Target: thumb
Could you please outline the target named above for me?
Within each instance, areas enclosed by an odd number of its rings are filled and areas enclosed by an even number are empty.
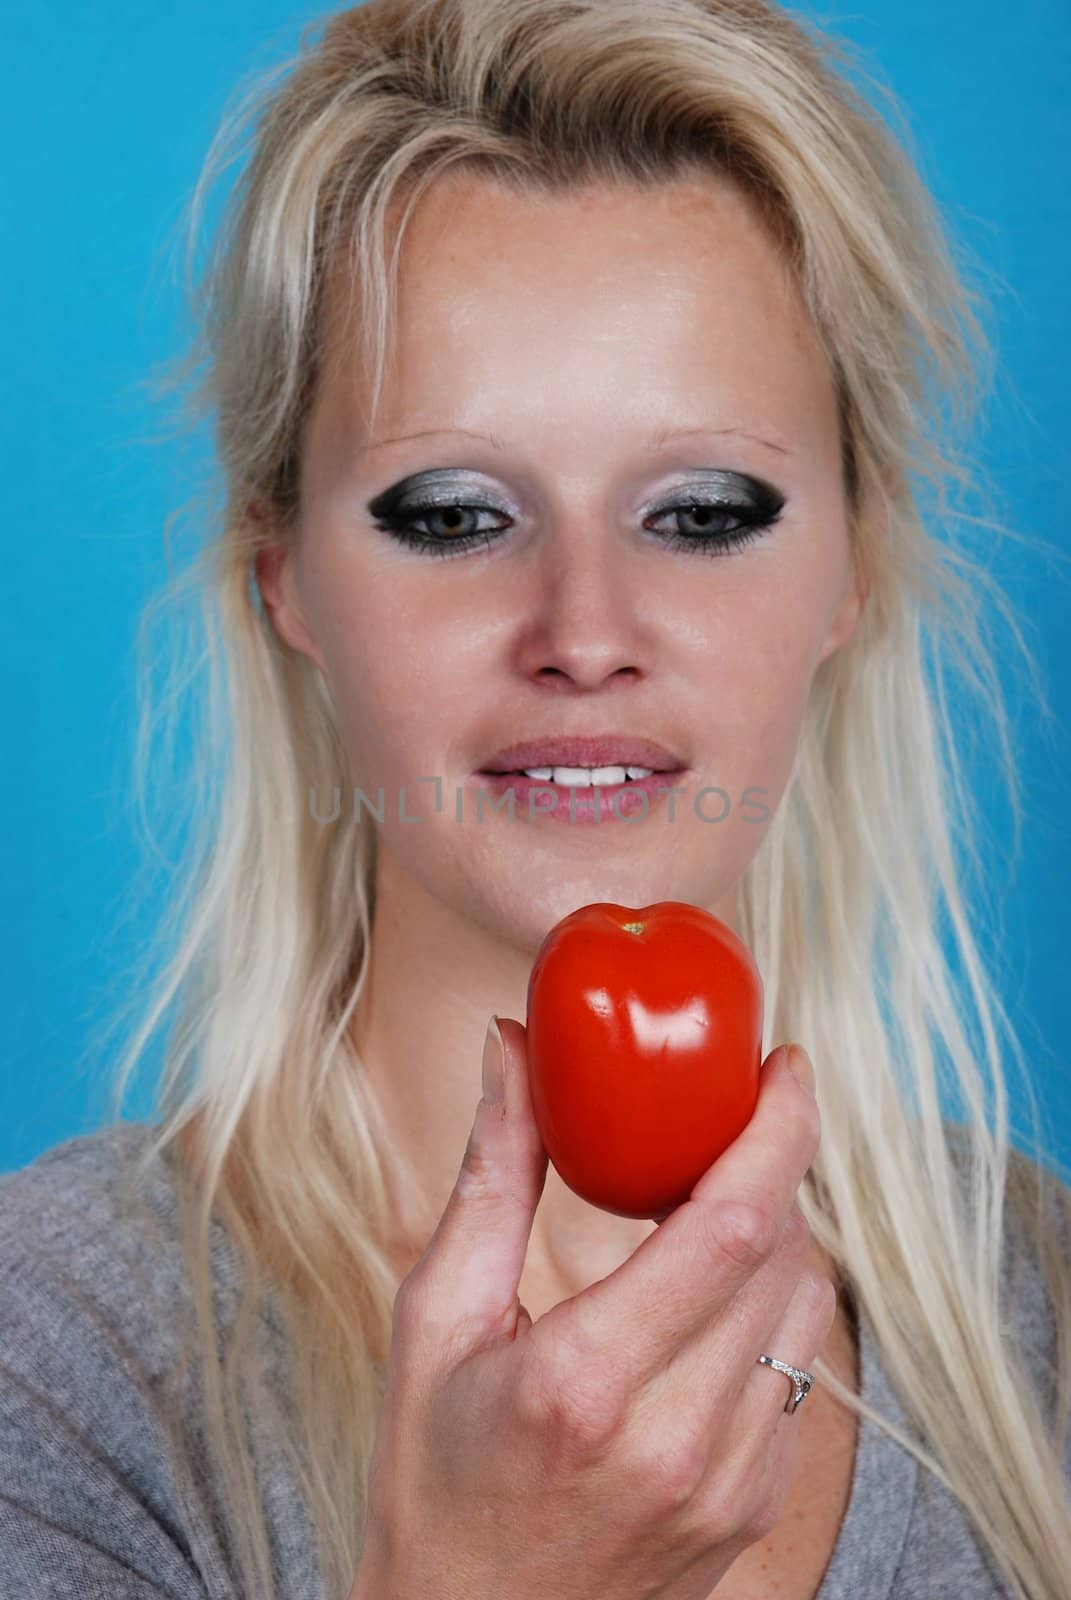
[[[484,1094],[478,1103],[456,1183],[425,1255],[430,1286],[438,1285],[446,1304],[438,1313],[452,1328],[452,1340],[469,1349],[514,1337],[520,1325],[531,1326],[531,1317],[519,1303],[518,1290],[535,1213],[545,1184],[548,1160],[535,1123],[528,1083],[525,1027],[514,1019],[491,1017],[485,1038],[482,1067]]]

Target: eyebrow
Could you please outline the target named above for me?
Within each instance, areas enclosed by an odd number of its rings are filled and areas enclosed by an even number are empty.
[[[447,434],[460,434],[489,443],[496,449],[504,448],[503,442],[494,436],[461,428],[423,430],[413,434],[400,436],[374,441],[360,446],[363,451],[381,448],[387,445]]]
[[[787,446],[774,440],[743,429],[730,427],[717,429],[709,428],[683,428],[664,431],[655,436],[652,442],[652,448],[658,448],[671,439],[700,435],[733,435],[748,439],[780,454],[789,455],[793,453]]]
[[[733,435],[748,439],[782,455],[789,455],[793,453],[788,447],[772,439],[738,428],[722,428],[718,429],[697,427],[666,430],[658,433],[651,439],[651,447],[656,450],[672,439],[702,435]],[[446,434],[461,434],[488,443],[495,449],[505,449],[503,441],[492,435],[461,428],[425,430],[412,434],[372,442],[361,447],[366,451],[393,444]]]

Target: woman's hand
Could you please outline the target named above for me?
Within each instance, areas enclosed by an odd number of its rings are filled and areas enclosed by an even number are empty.
[[[811,1236],[796,1203],[797,1190],[820,1145],[820,1122],[809,1062],[799,1047],[777,1048],[764,1062],[757,1107],[749,1125],[702,1177],[692,1194],[618,1269],[533,1322],[517,1297],[524,1259],[548,1164],[530,1109],[523,1025],[507,1018],[500,1024],[507,1057],[505,1104],[481,1101],[455,1188],[422,1258],[403,1281],[396,1298],[386,1392],[371,1464],[365,1545],[352,1600],[575,1600],[597,1594],[607,1600],[705,1600],[742,1549],[769,1533],[779,1518],[793,1471],[797,1423],[785,1410],[789,1379],[756,1363],[763,1351],[806,1368],[820,1351],[835,1318],[836,1292],[830,1280],[805,1265]],[[788,1066],[790,1054],[807,1080],[801,1083]]]

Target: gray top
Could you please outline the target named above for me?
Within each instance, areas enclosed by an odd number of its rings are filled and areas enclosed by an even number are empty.
[[[162,1228],[116,1220],[115,1178],[147,1133],[146,1124],[126,1122],[58,1144],[19,1171],[0,1176],[0,1594],[26,1600],[242,1600],[209,1473],[199,1474],[195,1520],[183,1520],[170,1468],[158,1397],[176,1351],[178,1311],[188,1302],[175,1229],[176,1199],[170,1161],[160,1157],[144,1197]],[[1007,1600],[1009,1594],[951,1496],[912,1457],[864,1418],[855,1457],[850,1503],[817,1600],[931,1600],[938,1595]],[[272,1402],[254,1422],[253,1441],[281,1594],[285,1600],[327,1600],[315,1557],[309,1520],[272,1440],[271,1418],[289,1408],[281,1330],[269,1295],[262,1303],[259,1323]],[[1055,1322],[1036,1262],[1024,1262],[1019,1313],[1041,1383],[1049,1383],[1055,1354]],[[873,1408],[910,1433],[910,1427],[883,1370],[865,1314],[860,1327],[862,1395]],[[238,1307],[240,1260],[218,1219],[213,1224],[212,1260],[219,1323],[231,1323]],[[201,1441],[199,1390],[190,1399],[195,1439]],[[1071,1478],[1071,1437],[1064,1458]]]

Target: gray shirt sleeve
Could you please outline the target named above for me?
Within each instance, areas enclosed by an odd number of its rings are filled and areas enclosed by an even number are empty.
[[[26,1249],[4,1249],[0,1269],[0,1594],[28,1600],[205,1600],[206,1592],[176,1519],[151,1394],[124,1319],[123,1296],[107,1267],[106,1239],[99,1240],[92,1266],[99,1274],[94,1288],[116,1308],[112,1319],[57,1265]]]
[[[173,1377],[193,1305],[178,1235],[178,1196],[170,1157],[156,1157],[132,1213],[118,1190],[153,1129],[124,1121],[57,1145],[17,1172],[0,1175],[0,1597],[27,1600],[252,1600],[241,1587],[234,1538],[208,1446],[202,1382],[192,1367],[176,1402]],[[263,1403],[246,1423],[279,1600],[326,1600],[311,1520],[282,1443],[294,1430],[283,1321],[269,1293],[256,1309],[253,1354],[264,1376]],[[217,1219],[209,1238],[216,1335],[225,1346],[241,1301],[240,1257]],[[172,1435],[178,1403],[191,1470],[179,1483]]]

